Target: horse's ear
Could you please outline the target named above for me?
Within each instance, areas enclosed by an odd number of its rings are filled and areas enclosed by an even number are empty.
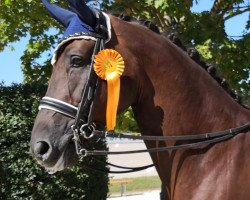
[[[55,19],[65,27],[68,27],[69,23],[71,22],[72,18],[76,16],[76,14],[72,12],[62,8],[56,5],[52,4],[46,0],[42,0],[43,3],[47,9],[54,19]]]
[[[69,6],[72,11],[76,13],[81,20],[92,27],[94,27],[96,23],[96,18],[92,10],[88,7],[84,1],[85,0],[67,0]]]

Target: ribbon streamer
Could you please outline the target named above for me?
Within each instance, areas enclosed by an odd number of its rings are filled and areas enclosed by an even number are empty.
[[[107,98],[106,119],[106,126],[107,130],[114,130],[116,123],[116,118],[119,99],[120,93],[120,77],[124,71],[125,66],[124,65],[124,61],[121,55],[116,51],[112,49],[105,49],[101,51],[95,56],[94,63],[94,69],[97,75],[102,79],[107,81],[107,85],[108,89],[107,94]]]

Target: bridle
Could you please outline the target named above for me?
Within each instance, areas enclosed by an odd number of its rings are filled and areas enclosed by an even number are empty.
[[[78,155],[87,156],[108,155],[129,154],[151,152],[159,152],[175,150],[196,148],[205,145],[212,144],[227,140],[240,133],[244,133],[250,130],[250,123],[238,127],[223,131],[212,133],[188,135],[172,136],[135,136],[127,134],[117,133],[100,130],[98,129],[93,121],[93,109],[95,105],[96,96],[98,95],[98,89],[100,84],[100,80],[94,71],[93,67],[94,61],[94,56],[101,50],[105,48],[106,31],[107,31],[102,15],[99,12],[97,27],[98,27],[97,32],[100,34],[92,33],[78,33],[78,35],[84,35],[96,38],[95,46],[93,51],[87,83],[84,88],[81,96],[81,100],[78,107],[57,99],[49,97],[43,97],[40,103],[39,109],[49,109],[75,119],[74,123],[71,127],[73,134],[73,140],[75,144],[76,152]],[[81,142],[81,136],[85,139],[104,139],[108,137],[113,138],[123,138],[135,140],[160,141],[173,141],[177,142],[175,145],[155,148],[131,151],[120,151],[116,152],[84,149]],[[121,173],[124,173],[132,172],[142,170],[154,165],[149,165],[135,168],[118,166],[108,163],[109,165],[128,170]],[[108,171],[112,173],[120,173],[116,171]]]
[[[87,82],[83,90],[81,95],[81,99],[78,108],[72,105],[63,101],[54,98],[48,97],[43,97],[41,101],[39,106],[39,110],[45,108],[60,113],[69,117],[75,119],[74,123],[71,127],[74,136],[73,138],[76,148],[76,152],[79,156],[83,154],[83,148],[81,147],[81,143],[80,136],[84,137],[85,139],[89,139],[93,137],[97,126],[93,122],[93,110],[100,82],[100,80],[96,74],[93,68],[94,58],[97,53],[105,48],[105,41],[107,38],[108,32],[106,22],[104,15],[100,12],[93,10],[95,13],[97,21],[95,29],[96,33],[77,33],[62,39],[67,41],[67,38],[82,36],[95,38],[96,40],[91,60],[90,68],[88,76]]]

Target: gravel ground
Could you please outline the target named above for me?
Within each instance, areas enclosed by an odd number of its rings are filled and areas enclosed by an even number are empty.
[[[152,162],[151,158],[148,153],[137,153],[139,154],[119,155],[110,155],[108,158],[110,163],[122,166],[135,167],[137,167],[152,164]],[[119,140],[113,140],[108,142],[108,146],[110,151],[123,151],[134,150],[145,149],[146,147],[144,143],[145,142],[138,142]],[[118,196],[110,197],[106,200],[159,200],[159,197],[160,189],[158,190],[143,192],[138,192],[134,194],[128,194],[124,196]],[[145,170],[138,172],[129,173],[123,174],[109,174],[109,177],[113,179],[119,179],[123,178],[123,179],[136,177],[147,176],[158,176],[157,172],[154,166]],[[110,170],[117,170],[121,170],[116,168],[112,167],[111,166]]]
[[[111,155],[108,158],[110,163],[122,166],[134,167],[138,167],[147,165],[152,164],[152,162],[151,158],[148,153],[137,153],[139,154]],[[144,149],[146,148],[144,142],[132,142],[121,140],[113,140],[107,143],[110,151],[120,151],[137,150]],[[152,167],[145,170],[137,172],[122,174],[109,174],[110,178],[116,179],[123,178],[127,178],[145,176],[158,176],[157,171],[156,173],[155,167]],[[119,171],[121,170],[116,168],[112,167],[109,169],[115,171]]]

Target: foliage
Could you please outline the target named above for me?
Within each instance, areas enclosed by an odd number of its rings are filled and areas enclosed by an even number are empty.
[[[55,46],[64,28],[52,18],[41,2],[41,0],[29,0],[25,1],[5,0],[0,0],[0,52],[4,50],[8,45],[9,49],[13,49],[12,42],[19,41],[23,37],[29,37],[29,41],[24,52],[23,56],[21,57],[22,65],[21,67],[24,74],[24,83],[30,83],[34,81],[43,84],[47,83],[51,72],[50,57],[51,57],[50,50],[55,48]],[[67,7],[66,0],[64,1],[52,0],[51,2],[55,3],[60,6]]]
[[[108,179],[107,174],[93,171],[83,167],[85,165],[95,168],[105,169],[104,164],[98,163],[90,158],[86,158],[81,161],[79,166],[69,170],[50,175],[42,168],[37,163],[31,156],[29,153],[29,141],[34,119],[37,113],[38,101],[44,93],[46,88],[45,86],[23,85],[14,85],[7,87],[0,84],[0,122],[0,150],[0,199],[55,199],[91,199],[96,200],[105,199],[108,191],[107,185]],[[101,141],[92,148],[103,149],[107,146]],[[99,159],[106,161],[105,156]]]
[[[139,132],[139,129],[137,123],[134,118],[133,111],[132,113],[132,109],[130,106],[125,112],[118,116],[117,121],[116,132],[122,132],[126,131],[133,132]]]

